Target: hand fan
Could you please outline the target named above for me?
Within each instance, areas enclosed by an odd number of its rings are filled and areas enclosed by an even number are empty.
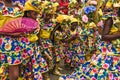
[[[38,22],[30,18],[18,18],[13,20],[12,20],[8,22],[4,25],[2,26],[4,27],[0,28],[0,32],[3,33],[24,33],[29,32],[35,30],[38,26]]]

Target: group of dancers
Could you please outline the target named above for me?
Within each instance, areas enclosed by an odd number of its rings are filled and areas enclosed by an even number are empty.
[[[54,0],[0,0],[0,80],[54,80],[49,78],[51,73],[59,76],[59,80],[119,80],[120,78],[120,33],[120,0],[58,0],[60,1]],[[60,61],[64,61],[63,65],[67,67],[64,68],[75,69],[71,74],[62,74],[59,70],[63,70],[60,66]]]

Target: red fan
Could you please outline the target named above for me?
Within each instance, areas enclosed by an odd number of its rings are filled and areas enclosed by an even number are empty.
[[[38,26],[38,22],[30,18],[18,18],[16,19],[15,19],[11,21],[10,21],[3,26],[0,30],[0,33],[22,33],[29,32],[35,30]]]

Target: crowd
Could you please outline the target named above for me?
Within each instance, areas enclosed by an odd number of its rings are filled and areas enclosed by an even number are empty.
[[[49,76],[51,73],[59,76],[59,80],[120,80],[120,22],[120,0],[0,0],[0,80],[50,80]],[[59,62],[64,61],[63,65],[67,68],[74,69],[74,71],[70,74],[64,74],[60,73],[61,68]]]

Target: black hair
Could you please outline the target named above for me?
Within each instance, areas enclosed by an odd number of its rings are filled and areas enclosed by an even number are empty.
[[[24,11],[24,13],[23,17],[28,17],[28,15],[26,15],[32,11],[30,10],[26,11]]]
[[[28,17],[28,15],[27,14],[31,11],[24,11],[24,13],[23,17]]]

